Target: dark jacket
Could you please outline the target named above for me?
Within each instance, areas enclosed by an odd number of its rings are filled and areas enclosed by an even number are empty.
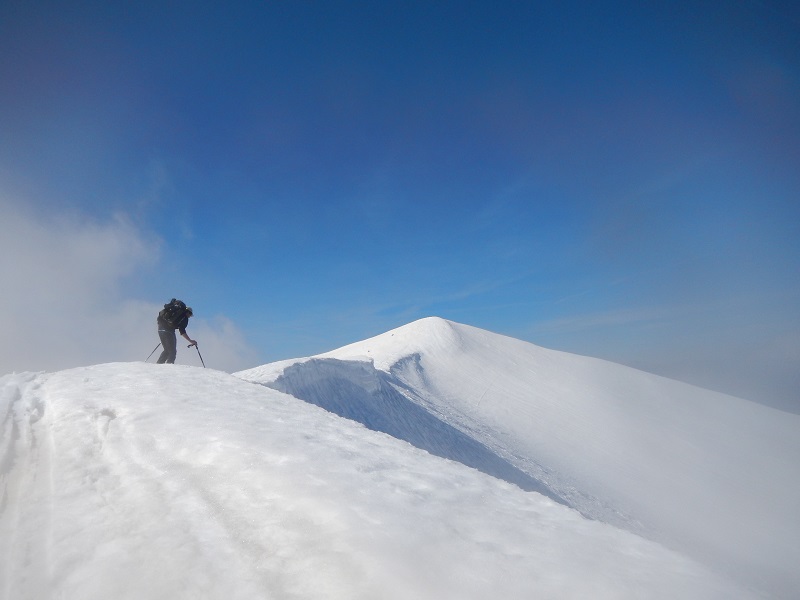
[[[157,319],[158,330],[173,331],[177,328],[181,335],[186,335],[186,328],[188,325],[189,316],[185,314],[176,325],[172,325],[165,320],[159,316]]]

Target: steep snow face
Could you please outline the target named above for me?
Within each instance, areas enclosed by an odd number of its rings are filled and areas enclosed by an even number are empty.
[[[797,509],[800,504],[800,417],[600,360],[547,350],[528,343],[432,317],[319,356],[327,361],[371,361],[405,397],[528,475],[586,515],[635,531],[678,549],[779,596],[791,597],[800,586],[800,520]],[[287,392],[324,406],[325,377],[349,378],[350,365],[335,375],[319,373],[317,361],[302,360],[294,362],[292,377],[286,376],[288,361],[278,368],[267,366],[238,374],[244,378],[277,386]],[[294,385],[302,370],[316,381],[316,394]],[[344,396],[335,402],[346,405]]]
[[[577,512],[452,461],[442,459],[282,393],[219,372],[175,365],[111,364],[47,374],[12,375],[0,378],[0,597],[4,600],[59,598],[106,599],[333,600],[409,599],[462,600],[493,598],[712,599],[750,598],[750,594],[673,551],[608,525],[582,518]]]
[[[451,459],[514,484],[527,491],[537,491],[562,504],[568,504],[544,484],[496,454],[477,440],[454,427],[420,405],[421,398],[414,397],[414,391],[391,374],[376,370],[371,363],[362,361],[342,361],[330,358],[319,358],[289,366],[268,386],[291,394],[343,417],[360,422],[372,430],[386,433],[440,457]]]

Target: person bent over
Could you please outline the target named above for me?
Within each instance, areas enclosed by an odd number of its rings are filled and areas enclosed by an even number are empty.
[[[157,320],[158,332],[163,350],[157,361],[158,364],[173,364],[176,358],[177,352],[177,339],[175,331],[178,330],[182,337],[189,341],[191,346],[196,346],[197,342],[189,337],[186,332],[188,321],[193,315],[192,308],[186,307],[184,303],[178,300],[173,299],[159,314]]]

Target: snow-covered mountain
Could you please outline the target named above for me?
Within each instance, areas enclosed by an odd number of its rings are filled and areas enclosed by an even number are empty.
[[[0,378],[0,599],[373,599],[756,598],[765,589],[771,596],[790,598],[796,588],[799,425],[794,416],[601,361],[559,353],[441,319],[427,319],[324,355],[276,363],[234,375],[192,367],[135,363],[99,365],[54,373],[11,374]]]
[[[317,357],[273,364],[240,373],[241,377],[273,387],[400,438],[437,455],[456,460],[577,509],[584,516],[618,526],[673,548],[749,585],[791,598],[800,585],[800,418],[752,402],[720,394],[608,362],[555,351],[438,318],[429,318]]]

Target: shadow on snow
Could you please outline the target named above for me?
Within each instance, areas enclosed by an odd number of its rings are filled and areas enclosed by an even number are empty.
[[[397,376],[377,370],[370,362],[329,359],[313,359],[286,368],[281,376],[269,386],[341,416],[361,423],[371,430],[382,432],[407,442],[434,455],[455,461],[515,485],[526,491],[538,492],[561,504],[570,505],[542,482],[522,471],[468,435],[443,421],[412,400],[415,395]],[[397,368],[404,369],[409,365],[397,364]]]

